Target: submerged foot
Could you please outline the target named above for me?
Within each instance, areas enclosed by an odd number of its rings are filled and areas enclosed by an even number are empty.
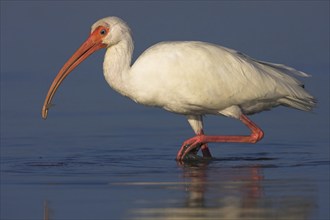
[[[203,135],[196,135],[196,136],[185,141],[181,147],[177,155],[176,160],[180,161],[185,160],[191,160],[208,159],[212,158],[211,154],[206,144],[202,141]],[[197,155],[197,154],[200,149],[202,149],[203,157]]]

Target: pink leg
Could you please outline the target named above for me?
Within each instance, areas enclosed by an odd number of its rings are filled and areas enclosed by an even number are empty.
[[[212,156],[210,151],[206,143],[204,143],[203,145],[202,143],[201,150],[204,158],[212,158]],[[200,134],[204,134],[203,130],[202,129]]]
[[[206,143],[215,142],[227,142],[248,143],[255,143],[262,139],[264,135],[263,131],[246,116],[245,115],[241,115],[240,120],[251,130],[251,134],[248,136],[208,136],[203,134],[203,133],[196,135],[196,136],[185,141],[179,151],[176,158],[178,160],[183,160],[186,155],[194,149],[201,145],[205,145]]]
[[[212,158],[211,152],[210,151],[207,145],[207,143],[200,143],[196,145],[194,149],[193,149],[188,153],[191,153],[197,155],[197,154],[200,148],[202,152],[204,158]],[[203,135],[204,133],[203,129],[201,129],[199,133],[196,135]],[[185,149],[186,147],[187,149],[187,145],[183,145],[182,147],[183,149],[183,146],[186,146]]]
[[[202,153],[204,158],[212,158],[211,152],[210,151],[206,143],[202,145],[201,148]]]

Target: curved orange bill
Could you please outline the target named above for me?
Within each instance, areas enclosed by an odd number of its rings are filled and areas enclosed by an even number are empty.
[[[105,37],[100,34],[100,30],[105,28],[100,26],[93,31],[88,38],[64,65],[59,72],[53,81],[49,89],[45,100],[42,109],[42,118],[45,119],[47,118],[48,111],[51,105],[52,97],[53,99],[54,95],[61,83],[65,78],[74,69],[83,61],[93,53],[98,50],[102,48],[105,48],[107,45],[102,42],[103,37]]]

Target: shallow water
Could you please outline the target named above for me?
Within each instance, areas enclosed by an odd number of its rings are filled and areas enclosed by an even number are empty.
[[[72,87],[64,83],[55,100],[56,105],[50,112],[49,119],[42,121],[40,117],[41,104],[46,88],[35,87],[33,79],[19,80],[19,73],[4,74],[1,81],[2,99],[1,112],[1,219],[7,220],[30,219],[73,220],[102,219],[329,219],[329,97],[322,92],[328,87],[329,76],[317,77],[309,80],[309,86],[314,94],[318,97],[320,104],[313,114],[280,108],[251,117],[258,124],[264,129],[266,136],[259,144],[211,144],[210,148],[215,158],[210,161],[198,161],[179,163],[174,160],[177,151],[182,141],[193,135],[184,117],[167,113],[161,110],[139,106],[117,95],[103,84],[84,77],[78,84]],[[206,131],[211,134],[245,134],[249,131],[237,121],[220,117],[210,116],[205,119]],[[93,96],[78,85],[86,85],[87,81],[93,85]],[[77,99],[76,89],[81,92]]]
[[[14,157],[2,160],[3,179],[2,184],[2,210],[3,219],[42,219],[43,213],[47,213],[50,219],[209,219],[316,219],[327,218],[328,214],[329,176],[325,175],[328,171],[328,164],[327,157],[311,151],[317,146],[313,143],[302,146],[298,142],[297,145],[263,144],[257,147],[243,146],[232,146],[238,153],[222,153],[222,157],[209,161],[198,161],[180,164],[173,160],[173,155],[166,151],[166,145],[156,151],[150,147],[129,149],[113,150],[108,146],[80,147],[67,147],[63,154],[48,156]],[[125,142],[125,136],[116,138]]]

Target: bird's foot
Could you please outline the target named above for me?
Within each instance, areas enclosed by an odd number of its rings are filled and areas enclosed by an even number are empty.
[[[185,141],[182,145],[177,155],[176,160],[180,161],[185,160],[191,160],[200,159],[201,157],[197,155],[197,154],[200,148],[201,150],[202,148],[203,158],[210,158],[212,157],[210,152],[206,144],[206,143],[203,142],[204,135],[202,134],[200,135],[196,135],[196,136]]]

